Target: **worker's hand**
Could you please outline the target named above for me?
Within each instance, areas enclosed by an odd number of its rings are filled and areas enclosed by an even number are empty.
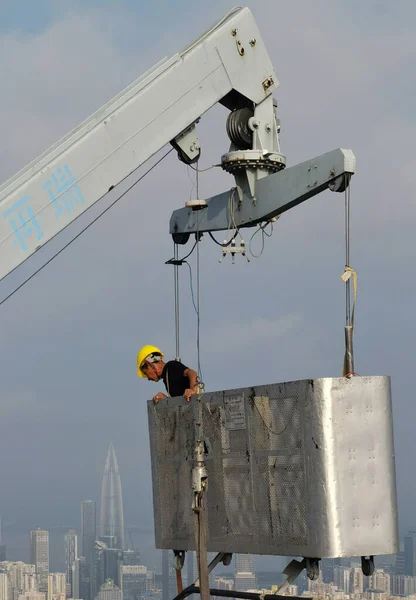
[[[161,392],[159,392],[153,397],[153,401],[155,404],[159,402],[159,400],[167,398],[167,396]]]
[[[196,394],[198,390],[197,389],[195,386],[194,388],[190,388],[185,390],[184,395],[186,402],[190,402],[191,398],[192,395]]]

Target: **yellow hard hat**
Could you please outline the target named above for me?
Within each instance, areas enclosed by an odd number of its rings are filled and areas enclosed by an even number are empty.
[[[164,355],[157,347],[150,345],[146,345],[142,347],[137,356],[137,373],[139,377],[145,378],[146,376],[142,371],[140,367],[142,363],[148,356],[152,354],[156,354],[160,355],[162,360],[164,359]]]

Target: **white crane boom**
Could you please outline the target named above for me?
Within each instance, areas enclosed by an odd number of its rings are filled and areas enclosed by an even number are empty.
[[[248,104],[257,104],[269,96],[278,83],[273,67],[251,12],[247,7],[233,10],[218,23],[181,53],[160,62],[47,151],[0,187],[0,279],[3,278],[158,151],[197,121],[201,115],[219,101],[232,110]],[[185,148],[185,154],[199,155],[199,148],[194,145],[193,149]]]

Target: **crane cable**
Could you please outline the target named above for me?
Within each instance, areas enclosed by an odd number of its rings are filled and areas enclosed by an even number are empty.
[[[131,190],[136,185],[159,164],[175,149],[171,148],[142,175],[135,181],[119,196],[87,225],[72,238],[58,251],[36,270],[10,293],[0,301],[0,306],[4,304],[8,300],[27,283],[32,279],[66,249],[77,239],[95,223]],[[93,204],[85,210],[83,214],[84,214],[95,204]],[[51,239],[42,246],[44,247]]]
[[[196,212],[196,263],[197,267],[196,288],[196,296],[197,318],[197,361],[198,377],[202,380],[201,364],[200,359],[200,259],[199,244],[200,240],[199,229],[199,209]],[[196,178],[196,191],[197,199],[199,199],[199,178],[198,163],[197,161]]]
[[[179,300],[179,276],[178,272],[179,268],[179,255],[178,244],[174,242],[174,302],[175,324],[175,336],[176,356],[175,360],[180,361],[180,323]]]
[[[340,278],[346,285],[346,303],[345,326],[345,350],[343,368],[343,377],[349,377],[356,374],[354,368],[353,342],[354,324],[354,318],[358,284],[358,277],[355,271],[350,265],[350,226],[351,214],[350,209],[351,187],[351,174],[345,174],[345,267],[344,272]],[[351,303],[351,288],[350,284],[351,276],[353,281],[352,304]]]

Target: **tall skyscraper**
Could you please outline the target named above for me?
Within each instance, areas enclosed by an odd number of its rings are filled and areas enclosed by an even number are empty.
[[[404,574],[410,576],[416,576],[416,532],[410,532],[404,536],[404,553],[405,559],[404,570]]]
[[[78,565],[78,573],[82,581],[78,584],[82,590],[83,596],[77,596],[85,600],[93,600],[94,596],[93,584],[94,580],[94,548],[97,530],[96,523],[96,505],[95,501],[89,500],[85,500],[81,502],[81,526],[82,548],[82,555],[85,560]],[[87,592],[87,579],[91,588]]]
[[[73,571],[72,577],[73,587],[73,598],[87,600],[91,595],[91,582],[90,577],[91,573],[90,566],[86,564],[86,560],[85,557],[80,557],[75,560],[72,571]]]
[[[235,582],[235,589],[238,591],[244,591],[256,588],[256,580],[254,564],[254,556],[250,554],[237,554],[236,557]]]
[[[75,530],[71,528],[65,535],[65,563],[66,583],[67,587],[66,591],[66,595],[68,598],[75,597],[71,594],[73,593],[72,576],[72,567],[74,563],[76,558],[78,558],[77,540],[78,540],[77,534]]]
[[[405,565],[405,555],[404,551],[400,551],[396,556],[395,563],[394,574],[397,575],[404,575]]]
[[[81,502],[81,526],[82,548],[82,556],[85,557],[87,564],[91,564],[93,560],[95,542],[97,533],[96,520],[96,505],[95,501],[89,500],[85,500]]]
[[[1,520],[1,516],[0,518],[0,562],[6,561],[7,557],[6,549],[6,545],[2,544],[2,537]]]
[[[124,549],[124,524],[121,481],[115,451],[111,442],[108,451],[102,484],[100,524],[100,539],[106,543],[110,547]]]
[[[177,595],[176,578],[176,572],[173,563],[173,553],[167,550],[162,550],[162,600],[170,600]],[[191,600],[197,597],[193,595],[189,597]]]
[[[108,580],[110,579],[118,586],[120,586],[120,568],[123,564],[123,551],[117,549],[105,547],[105,543],[101,542],[97,542],[95,551],[94,586],[95,594],[99,591],[100,587]]]
[[[49,560],[49,535],[48,531],[38,529],[30,532],[30,558],[31,564],[35,565],[35,569],[37,577],[39,593],[40,592],[47,594],[48,590]]]

